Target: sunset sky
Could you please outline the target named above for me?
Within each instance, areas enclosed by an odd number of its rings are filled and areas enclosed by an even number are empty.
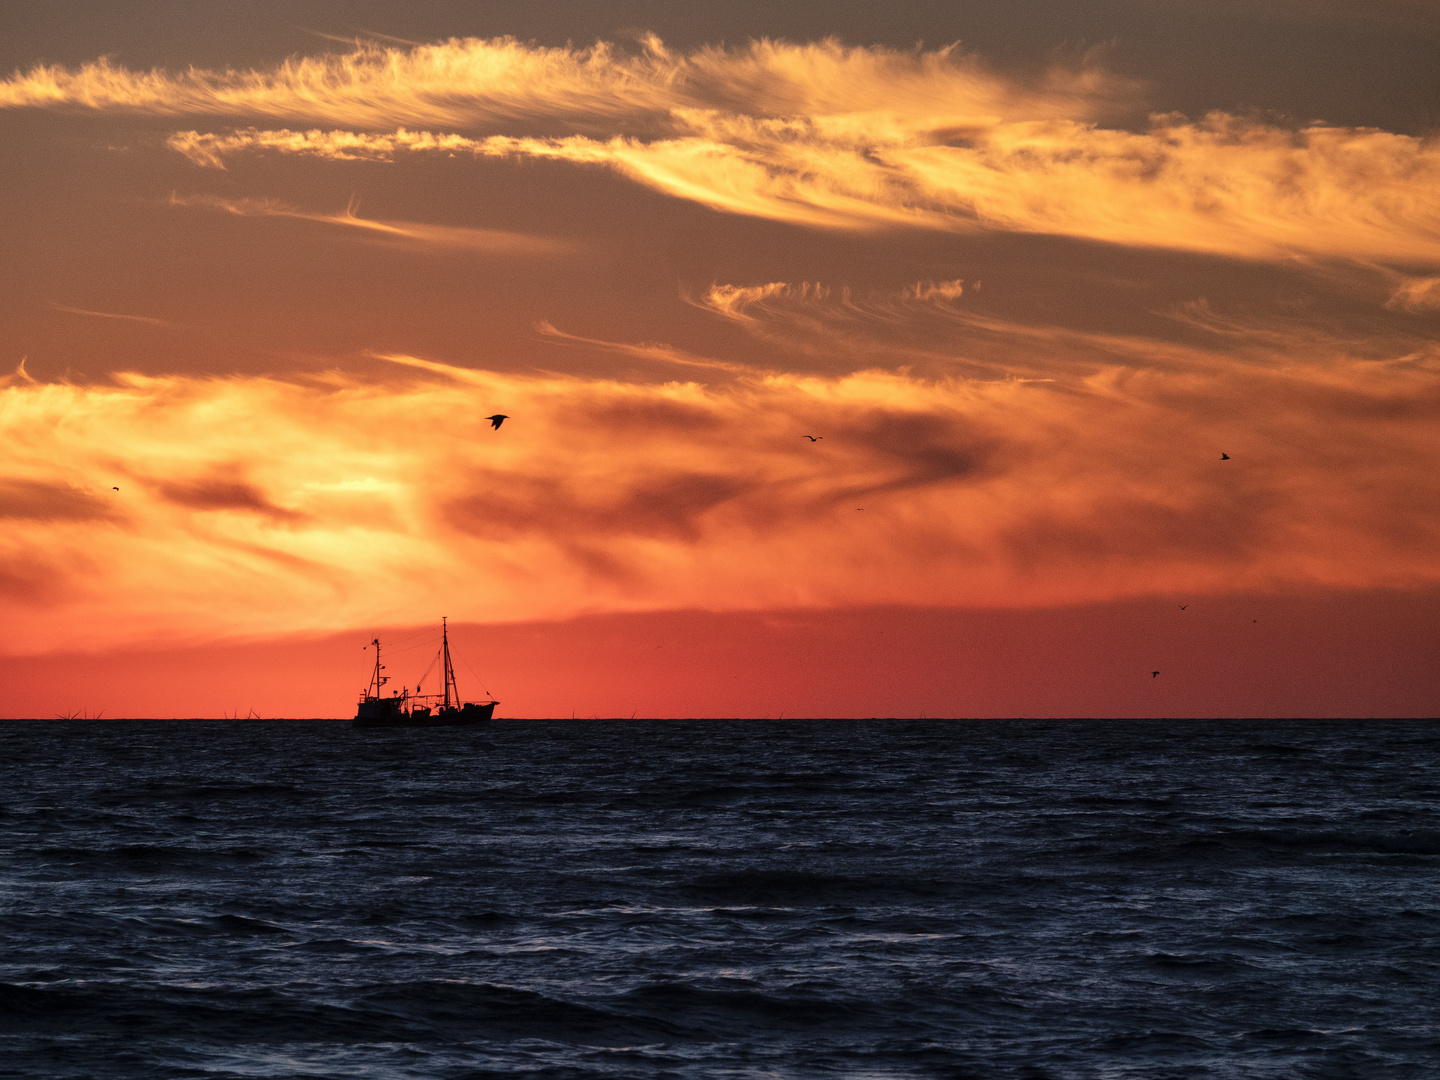
[[[371,636],[396,643],[390,675],[413,686],[442,615],[454,626],[461,689],[500,698],[499,716],[1002,716],[1436,715],[1440,690],[1440,1],[1410,0],[815,3],[58,2],[0,14],[1,260],[0,716],[346,716],[367,676]]]

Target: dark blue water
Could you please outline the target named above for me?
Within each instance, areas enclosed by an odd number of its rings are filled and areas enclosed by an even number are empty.
[[[359,732],[337,722],[0,723],[0,1075],[15,1077],[1296,1077],[1437,1077],[1440,1057],[1440,725],[1414,722],[497,722],[487,730]]]

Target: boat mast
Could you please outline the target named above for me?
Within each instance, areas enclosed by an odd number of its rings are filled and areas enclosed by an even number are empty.
[[[448,630],[446,617],[442,617],[442,645],[444,676],[444,708],[449,709],[451,705],[453,691],[455,707],[459,706],[458,690],[455,686],[455,681],[448,643]]]
[[[377,637],[371,641],[375,649],[375,666],[372,678],[369,696],[376,698],[381,697],[381,689],[388,678],[381,675],[382,669],[380,644]]]

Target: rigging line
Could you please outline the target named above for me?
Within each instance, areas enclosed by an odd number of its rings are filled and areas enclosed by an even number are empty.
[[[426,641],[440,641],[440,635],[436,635],[428,631],[395,638],[394,640],[401,646],[408,647],[412,647],[414,643],[422,643]]]
[[[405,653],[426,647],[426,646],[433,645],[440,639],[433,639],[432,641],[426,642],[421,642],[417,644],[404,647],[399,647],[383,646],[387,656],[392,656]]]
[[[394,646],[381,642],[382,648],[386,656],[394,656],[437,644],[441,640],[438,637],[432,638],[428,641],[422,641],[418,643],[404,646]],[[370,648],[367,644],[366,649]]]
[[[486,696],[493,699],[493,695],[485,685],[485,680],[481,677],[477,673],[466,657],[462,653],[462,661],[475,679],[481,686]]]
[[[435,668],[440,658],[438,654],[429,664],[420,677],[416,684],[418,694],[419,689],[429,678],[431,673]]]
[[[395,639],[396,644],[403,648],[409,648],[427,641],[439,641],[439,634],[411,634]]]
[[[406,635],[402,635],[391,638],[390,641],[398,643],[398,646],[407,646],[421,638],[438,641],[440,637],[433,635],[433,631],[427,629]]]

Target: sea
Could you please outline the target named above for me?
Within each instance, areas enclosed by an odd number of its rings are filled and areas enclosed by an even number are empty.
[[[483,728],[362,731],[336,721],[68,721],[0,721],[0,1075],[11,1078],[506,1077],[605,1078],[1432,1078],[1440,1076],[1440,723],[1420,721],[498,720]]]

